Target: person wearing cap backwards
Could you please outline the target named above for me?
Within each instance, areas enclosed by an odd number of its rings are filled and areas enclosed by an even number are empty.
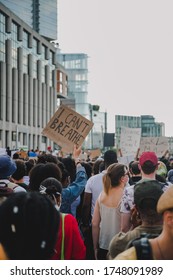
[[[19,192],[21,191],[26,192],[26,190],[22,187],[18,185],[11,182],[10,183],[10,178],[11,176],[16,170],[17,169],[15,161],[11,159],[11,157],[7,155],[0,155],[0,186],[2,187],[4,186],[12,189],[14,193],[15,192]]]
[[[163,228],[161,234],[157,237],[153,239],[148,240],[151,251],[153,261],[154,260],[173,260],[173,186],[170,186],[168,190],[162,194],[158,201],[157,206],[157,212],[162,215],[163,221]],[[114,259],[116,260],[136,260],[137,258],[135,247],[132,247],[120,254]]]
[[[156,236],[160,234],[162,230],[162,215],[158,214],[156,209],[157,203],[163,192],[159,182],[156,180],[150,180],[141,182],[136,184],[134,190],[134,201],[135,205],[134,207],[137,212],[137,216],[142,220],[142,224],[136,227],[132,230],[127,232],[128,233],[120,232],[115,235],[111,241],[109,246],[108,259],[113,259],[119,254],[125,250],[128,246],[129,242],[137,238],[140,238],[142,234],[147,234]]]
[[[120,208],[121,214],[121,231],[126,232],[131,229],[133,229],[133,227],[131,221],[131,212],[133,208],[134,204],[134,186],[136,185],[132,185],[126,188],[125,188],[121,203],[121,210]],[[139,159],[139,169],[141,170],[141,174],[142,178],[138,183],[149,180],[156,180],[156,174],[158,167],[158,163],[159,165],[158,159],[155,153],[151,151],[146,151],[148,152],[143,152]],[[169,187],[167,183],[162,183],[160,182],[164,192]]]

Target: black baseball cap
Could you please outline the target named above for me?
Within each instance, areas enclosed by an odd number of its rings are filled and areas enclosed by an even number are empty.
[[[157,203],[160,197],[163,193],[162,187],[160,183],[156,180],[148,180],[140,182],[139,182],[135,185],[134,190],[134,202],[137,207],[145,207],[145,199],[150,199],[156,202]]]

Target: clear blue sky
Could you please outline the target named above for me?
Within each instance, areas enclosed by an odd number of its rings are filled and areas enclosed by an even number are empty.
[[[100,105],[101,111],[108,111],[108,126],[109,132],[114,132],[114,117],[116,114],[137,116],[142,115],[149,114],[154,116],[156,121],[165,123],[166,136],[173,136],[173,38],[173,0],[111,0],[58,0],[59,4],[59,9],[58,30],[59,34],[58,39],[62,52],[67,52],[86,53],[89,57],[88,65],[89,69],[88,102],[94,104]]]

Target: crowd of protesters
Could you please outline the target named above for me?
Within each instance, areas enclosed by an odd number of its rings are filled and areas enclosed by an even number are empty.
[[[0,260],[12,259],[83,260],[154,259],[158,260],[165,259],[173,259],[173,157],[169,155],[168,150],[161,158],[151,151],[142,152],[139,156],[140,150],[134,160],[127,164],[119,163],[116,151],[109,149],[104,154],[93,159],[81,157],[82,151],[81,147],[74,146],[73,153],[69,155],[53,154],[49,146],[46,152],[41,152],[37,149],[26,152],[20,151],[12,154],[8,146],[5,154],[0,155]],[[143,251],[143,246],[148,249]]]

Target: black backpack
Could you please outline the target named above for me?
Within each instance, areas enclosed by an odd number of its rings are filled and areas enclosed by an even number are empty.
[[[155,238],[159,235],[157,234],[142,233],[139,237],[132,240],[127,244],[126,249],[130,248],[130,247],[134,246],[136,250],[137,259],[140,260],[153,260],[152,250],[148,239]]]

